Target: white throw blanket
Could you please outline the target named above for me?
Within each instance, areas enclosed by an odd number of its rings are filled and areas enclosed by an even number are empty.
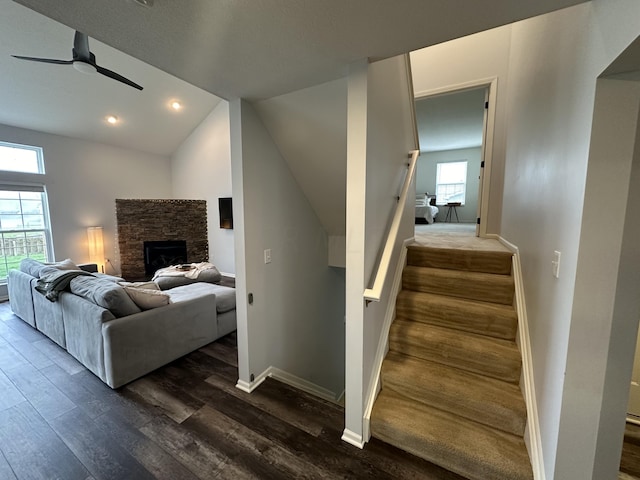
[[[199,263],[191,263],[189,269],[185,269],[182,265],[171,266],[159,269],[155,273],[152,279],[153,281],[160,277],[184,277],[192,279],[197,279],[201,272],[214,268],[216,267],[208,262],[203,262]]]

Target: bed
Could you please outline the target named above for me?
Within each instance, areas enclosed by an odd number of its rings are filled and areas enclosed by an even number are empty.
[[[431,224],[434,222],[439,210],[436,204],[436,196],[427,194],[416,194],[415,221],[416,224]]]

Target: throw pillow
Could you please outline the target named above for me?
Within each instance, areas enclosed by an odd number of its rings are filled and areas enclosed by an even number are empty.
[[[140,309],[145,310],[161,307],[170,303],[171,303],[169,295],[160,291],[161,290],[153,289],[140,288],[129,286],[125,286],[124,289],[129,296]]]
[[[79,276],[72,279],[70,285],[71,292],[109,310],[117,317],[122,317],[141,312],[139,307],[133,302],[123,287],[112,281],[102,278],[91,276]]]
[[[74,262],[67,258],[67,259],[58,262],[47,264],[60,270],[80,270],[80,269]]]
[[[118,285],[119,284],[124,287],[129,287],[146,289],[151,290],[160,290],[159,286],[155,282],[151,281],[130,282],[124,281],[118,281]]]

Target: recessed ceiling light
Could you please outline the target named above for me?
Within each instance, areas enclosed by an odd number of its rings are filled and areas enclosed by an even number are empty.
[[[177,111],[181,109],[182,108],[182,104],[178,101],[172,101],[170,105],[172,106],[170,107]]]
[[[109,124],[114,125],[117,123],[118,123],[118,119],[116,116],[110,115],[111,116],[107,116],[106,120]]]
[[[136,3],[142,6],[148,7],[152,7],[154,2],[152,1],[154,0],[132,0]]]

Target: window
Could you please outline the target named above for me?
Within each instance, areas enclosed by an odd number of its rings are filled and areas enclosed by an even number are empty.
[[[28,257],[43,261],[49,261],[52,257],[51,239],[47,201],[44,185],[37,183],[0,183],[0,283],[5,283],[9,269],[18,268],[21,260]],[[41,181],[44,170],[42,148],[8,143],[0,142],[0,170],[25,174],[19,179]]]
[[[467,161],[456,162],[438,163],[436,175],[436,197],[438,205],[444,205],[450,202],[459,202],[464,205],[465,201],[467,170]]]
[[[4,142],[0,142],[0,170],[36,174],[44,174],[44,165],[42,151],[41,147],[35,147],[9,143]]]
[[[31,187],[7,185],[0,184],[0,282],[5,282],[10,269],[18,268],[21,260],[28,257],[47,262],[50,258],[50,231],[48,219],[46,196],[43,187]]]

